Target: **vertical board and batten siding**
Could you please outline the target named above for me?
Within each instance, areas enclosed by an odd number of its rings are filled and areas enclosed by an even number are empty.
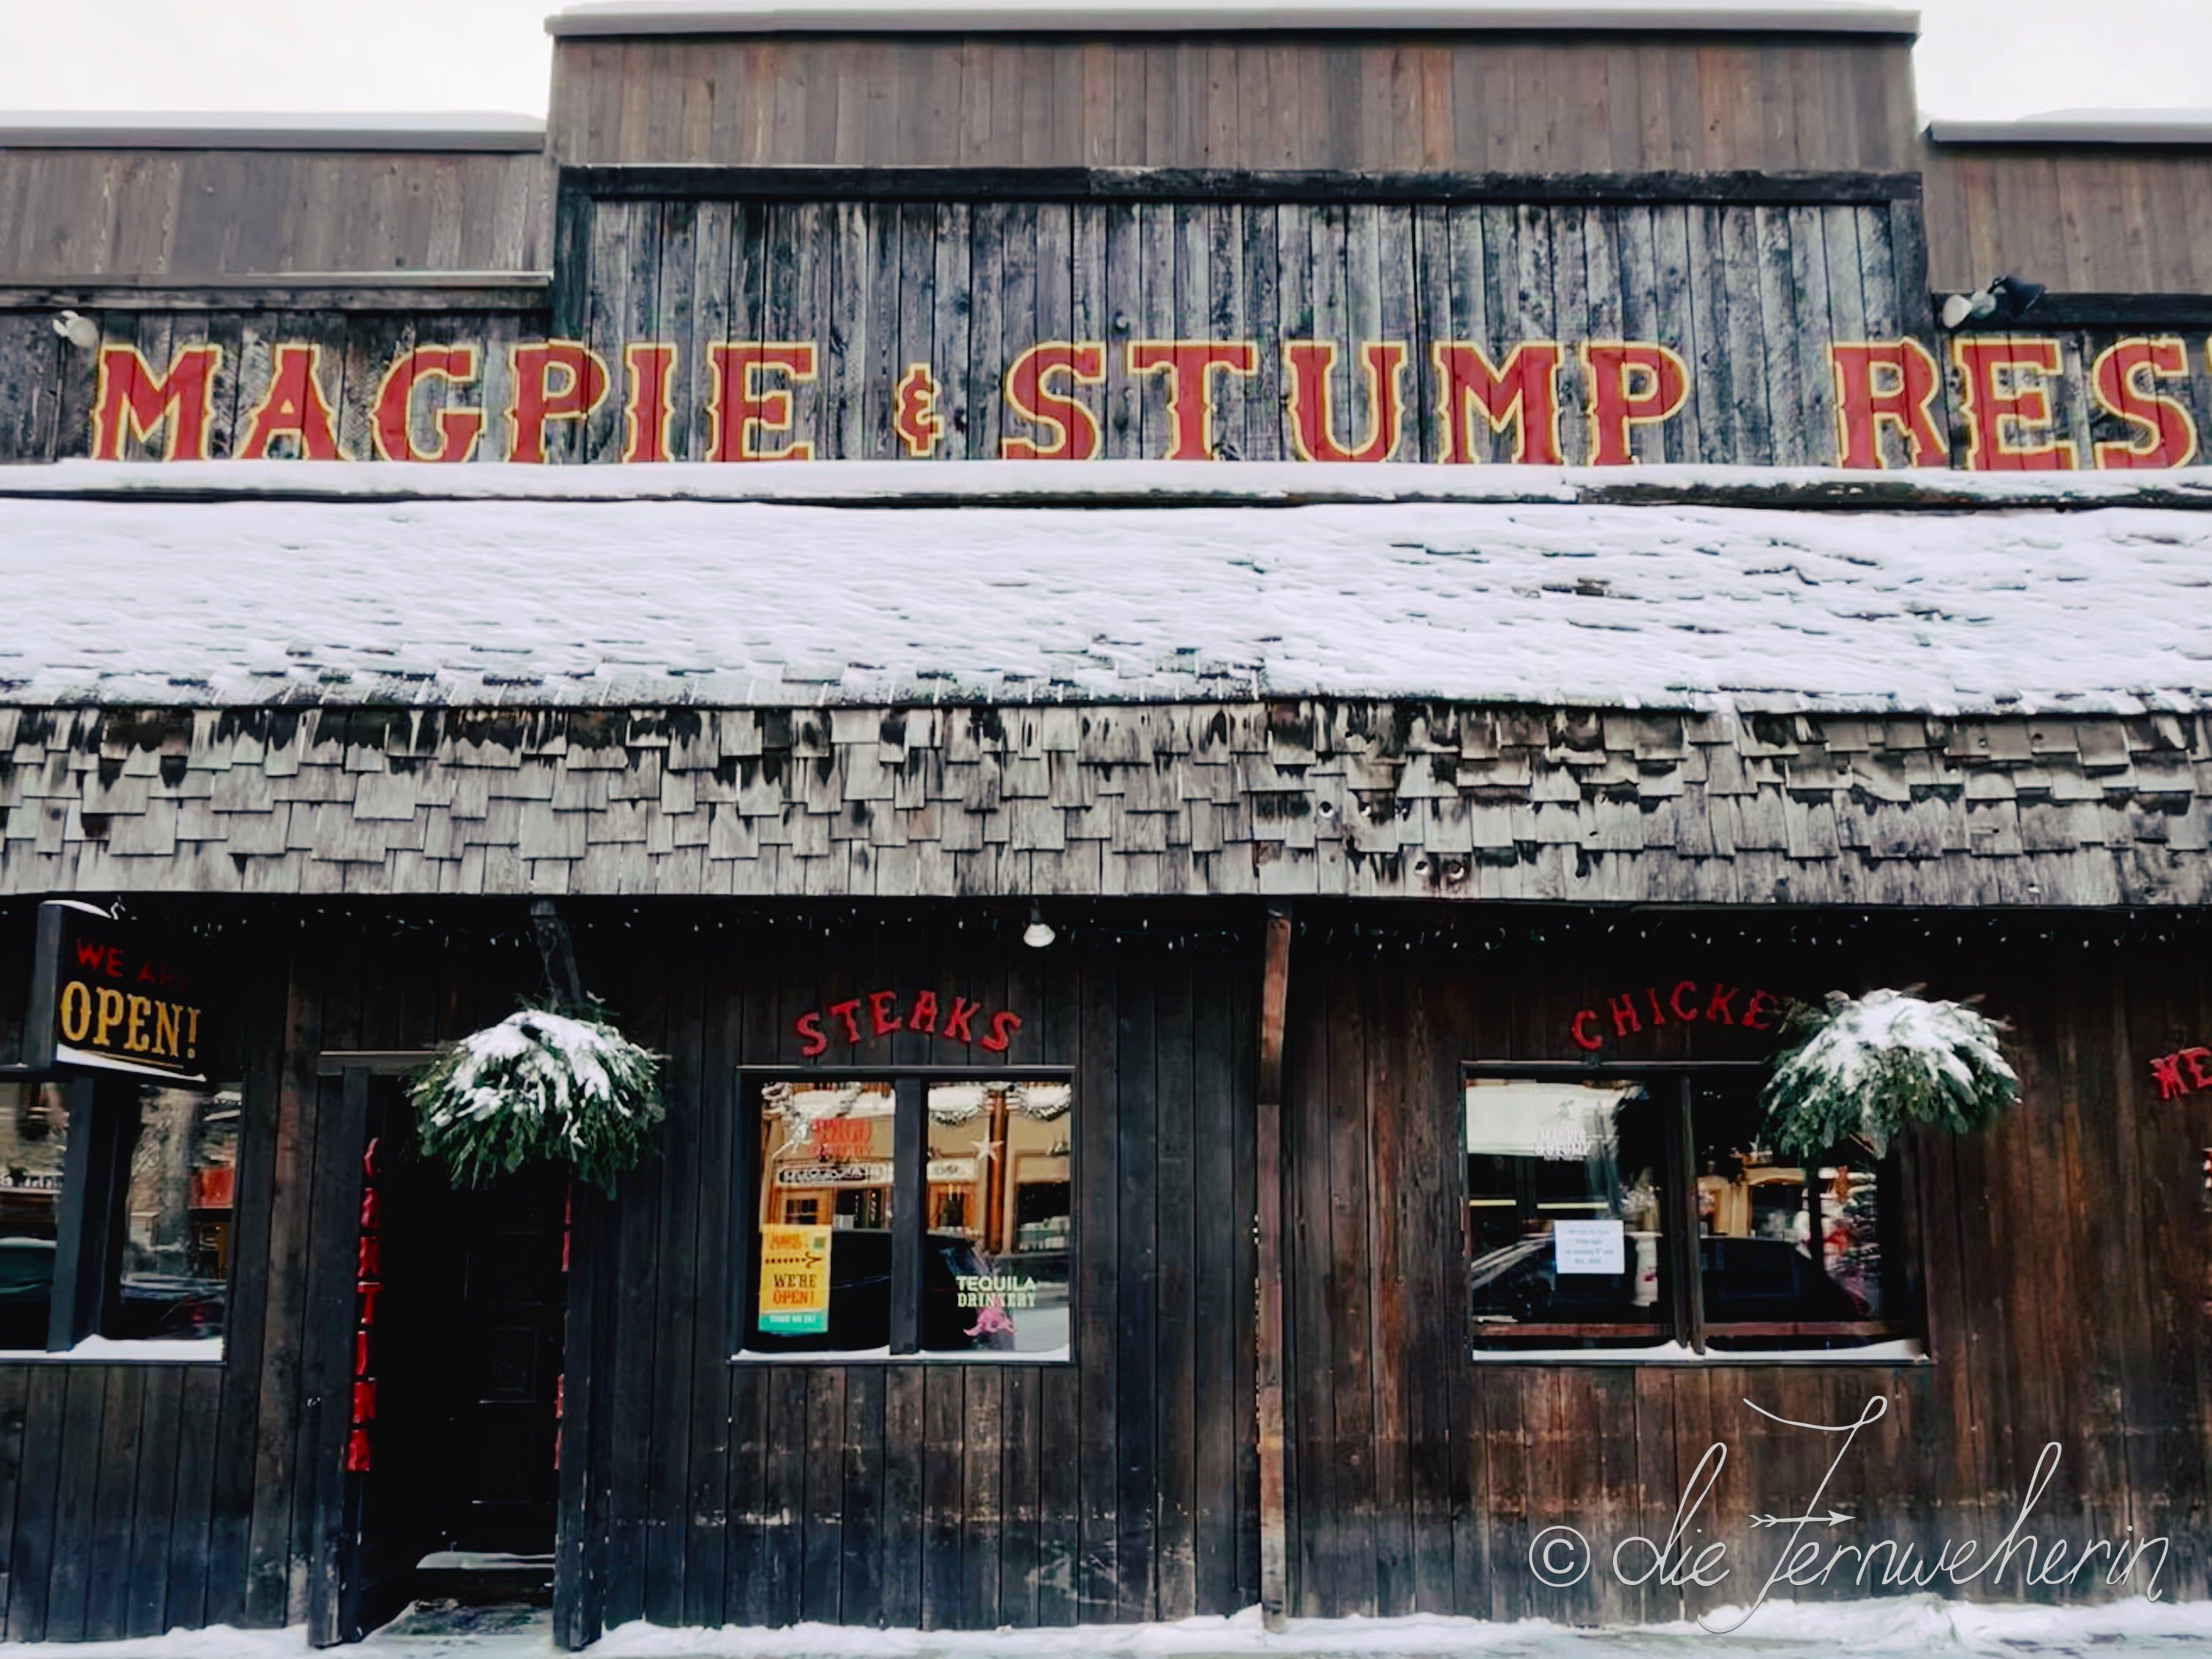
[[[594,1298],[588,1437],[569,1440],[588,1511],[580,1561],[586,1618],[684,1625],[831,1621],[969,1629],[1231,1613],[1258,1597],[1251,1317],[1255,957],[1248,932],[1218,913],[1068,906],[1050,951],[1018,943],[1026,915],[937,908],[893,918],[579,904],[569,909],[584,979],[633,1036],[669,1055],[661,1150],[584,1224]],[[118,1637],[209,1623],[263,1627],[301,1620],[340,1498],[327,1412],[331,1296],[350,1314],[362,1147],[342,1078],[316,1075],[323,1051],[421,1049],[498,1018],[539,987],[539,961],[521,907],[484,903],[380,916],[270,912],[227,932],[264,967],[249,1024],[240,1235],[225,1362],[204,1367],[0,1364],[0,1619],[10,1639]],[[908,1035],[852,1051],[849,1064],[1068,1065],[1076,1091],[1076,1320],[1073,1364],[733,1364],[738,1276],[750,1269],[751,1118],[736,1068],[797,1062],[796,1014],[884,986],[975,998],[1024,1020],[1004,1058]]]
[[[1944,1540],[1998,1539],[2017,1512],[2042,1447],[2062,1442],[2064,1457],[2030,1528],[2044,1537],[2170,1537],[2163,1593],[2183,1600],[2206,1594],[2208,1434],[2201,1111],[2159,1099],[2147,1062],[2212,1031],[2202,919],[1966,917],[1926,927],[1903,918],[1572,915],[1358,917],[1341,907],[1304,907],[1292,952],[1288,1139],[1292,1612],[1320,1616],[1436,1612],[1585,1622],[1674,1618],[1748,1598],[1782,1548],[1749,1516],[1801,1513],[1835,1451],[1746,1410],[1745,1399],[1798,1421],[1847,1422],[1878,1392],[1892,1401],[1824,1495],[1858,1520],[1843,1543],[1893,1537],[1931,1559]],[[1914,1137],[1908,1170],[1934,1364],[1916,1367],[1749,1364],[1565,1366],[1473,1361],[1457,1208],[1463,1197],[1459,1068],[1466,1062],[1581,1058],[1566,1036],[1574,1011],[1686,975],[1802,995],[1925,981],[1932,995],[1985,994],[2024,1082],[2021,1105],[1985,1134]],[[1697,1522],[1729,1546],[1732,1577],[1709,1598],[1621,1585],[1605,1567],[1615,1542],[1633,1534],[1664,1539],[1694,1467],[1717,1438],[1731,1445],[1723,1479]],[[1528,1571],[1531,1537],[1553,1524],[1576,1526],[1595,1544],[1597,1571],[1568,1590],[1545,1589]],[[1647,1032],[1619,1061],[1697,1057],[1680,1026]],[[2024,1600],[2014,1571],[2000,1591],[1976,1583],[1962,1593]]]
[[[690,397],[675,399],[672,457],[702,459],[710,449],[704,346],[723,338],[815,343],[817,374],[790,386],[793,423],[763,442],[811,441],[817,459],[904,459],[888,418],[906,365],[927,363],[942,383],[940,459],[995,459],[1005,439],[1048,437],[1007,404],[1005,374],[1022,352],[1043,339],[1103,340],[1107,379],[1073,393],[1098,418],[1103,458],[1157,458],[1169,449],[1168,376],[1127,372],[1122,348],[1141,339],[1246,339],[1257,344],[1255,374],[1216,376],[1214,444],[1220,459],[1294,458],[1280,342],[1335,342],[1334,438],[1355,448],[1368,431],[1373,401],[1356,355],[1363,341],[1404,343],[1402,431],[1393,459],[1438,461],[1446,448],[1431,345],[1469,339],[1498,357],[1521,341],[1560,342],[1559,444],[1568,463],[1586,459],[1585,374],[1574,349],[1583,341],[1642,337],[1668,344],[1688,366],[1691,393],[1674,419],[1632,429],[1637,459],[1750,464],[1832,461],[1837,438],[1826,340],[1930,333],[1917,204],[1906,181],[1861,179],[1846,200],[1729,183],[1689,199],[1625,182],[1590,200],[1544,199],[1542,180],[1499,181],[1492,201],[1449,185],[1399,180],[1364,200],[1268,199],[1265,179],[1198,199],[1085,186],[1058,199],[1023,198],[1018,178],[932,204],[795,198],[790,174],[763,196],[656,196],[653,181],[599,172],[563,198],[553,325],[618,366],[627,340],[690,341]],[[626,434],[612,398],[592,421],[553,440],[560,459],[617,460]],[[1476,459],[1510,462],[1514,437],[1471,416]]]
[[[2212,441],[2212,337],[2205,331],[2212,304],[2195,301],[2166,310],[2153,295],[2124,324],[2107,319],[2094,326],[2063,326],[2057,305],[2042,319],[2032,312],[2024,326],[2009,331],[1978,326],[1960,331],[1957,339],[1994,341],[2040,352],[2047,343],[2056,342],[2058,366],[2056,374],[2021,377],[2047,394],[2051,420],[2028,440],[2035,446],[2057,443],[2069,449],[2075,468],[2095,469],[2099,443],[2141,446],[2148,434],[2141,424],[2123,419],[2102,404],[2094,388],[2093,370],[2102,352],[2124,341],[2172,338],[2180,343],[2183,375],[2142,376],[2132,390],[2148,390],[2184,409],[2198,444],[2186,464],[2203,465],[2206,443]],[[1948,371],[1954,458],[1963,462],[1969,441],[1960,380],[1954,360]],[[1990,470],[2021,470],[2021,463],[1999,453],[1985,459]]]
[[[1345,33],[1237,32],[1217,34],[842,36],[835,34],[561,39],[556,41],[548,147],[561,165],[648,163],[747,165],[1135,167],[1632,173],[1660,169],[1886,170],[1917,165],[1908,37],[1419,32],[1373,40]]]
[[[412,394],[410,413],[414,441],[428,451],[436,447],[435,415],[440,409],[469,407],[483,411],[484,428],[471,459],[488,462],[504,459],[503,413],[513,382],[508,349],[518,341],[544,337],[543,289],[523,299],[505,289],[330,296],[321,304],[271,291],[255,302],[228,302],[216,293],[166,307],[96,293],[76,307],[100,326],[102,345],[132,346],[160,374],[185,346],[210,342],[221,348],[210,408],[210,455],[228,458],[245,439],[255,403],[268,385],[275,345],[301,342],[320,346],[318,382],[331,405],[337,447],[344,459],[378,459],[371,429],[378,390],[392,360],[417,345],[476,346],[481,373],[469,386],[426,381]],[[98,352],[72,347],[53,327],[52,303],[0,304],[0,463],[84,458],[92,449]],[[149,444],[126,432],[122,459],[161,459],[165,433],[157,430]],[[297,440],[285,436],[271,450],[279,458],[297,453]]]
[[[2212,287],[2212,146],[2130,146],[2118,143],[2000,144],[1929,143],[1923,157],[1933,285],[1940,291],[1969,291],[2008,273],[2068,293],[2205,295]]]
[[[426,1044],[467,1019],[495,1017],[520,978],[503,950],[434,928],[390,940],[379,922],[357,939],[306,931],[294,915],[263,910],[251,918],[228,917],[210,939],[235,988],[244,1111],[229,1309],[222,1361],[192,1364],[0,1361],[0,1626],[9,1641],[112,1639],[208,1625],[265,1627],[298,1621],[305,1613],[319,1470],[310,1455],[323,1358],[306,1339],[319,1295],[340,1284],[349,1296],[357,1201],[342,1197],[345,1177],[359,1169],[360,1146],[322,1132],[337,1100],[314,1074],[319,1048]],[[0,972],[0,995],[20,1006],[28,944]],[[15,939],[34,906],[0,909],[0,935]]]
[[[551,167],[541,153],[476,154],[21,147],[0,146],[0,283],[168,278],[181,284],[216,276],[380,271],[527,271],[543,269],[548,254]]]
[[[944,912],[874,922],[856,913],[640,928],[617,950],[597,927],[578,936],[586,980],[623,1012],[631,1033],[672,1054],[664,1150],[592,1218],[596,1279],[588,1542],[593,1622],[783,1625],[799,1620],[959,1629],[1155,1619],[1234,1611],[1257,1598],[1256,1474],[1251,1375],[1253,946],[1232,920],[1171,911],[1070,913],[1050,951],[1020,946],[1023,913]],[[739,1274],[750,1271],[755,1113],[737,1068],[797,1063],[796,1016],[881,988],[968,996],[1024,1019],[1004,1057],[960,1049],[910,1032],[849,1048],[838,1036],[814,1066],[945,1065],[1073,1066],[1077,1194],[1073,1364],[732,1363]]]

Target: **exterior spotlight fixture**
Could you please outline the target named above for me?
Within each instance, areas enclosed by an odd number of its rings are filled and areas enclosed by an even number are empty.
[[[77,349],[89,350],[98,344],[100,336],[99,327],[93,320],[73,310],[63,310],[52,319],[52,325],[56,334]]]
[[[1940,315],[1944,328],[1955,331],[1971,319],[2014,322],[2026,315],[2045,294],[2045,287],[2006,275],[1970,295],[1953,295],[1944,301]]]
[[[1024,945],[1032,948],[1042,949],[1050,945],[1055,939],[1054,930],[1042,919],[1040,907],[1032,903],[1029,922],[1022,936]]]

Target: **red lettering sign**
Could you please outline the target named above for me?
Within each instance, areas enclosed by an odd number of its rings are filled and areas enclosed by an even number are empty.
[[[2212,1091],[2212,1048],[2194,1045],[2148,1060],[2160,1101],[2177,1099],[2196,1092]]]
[[[1608,1043],[1641,1037],[1671,1025],[1705,1024],[1741,1028],[1763,1034],[1777,1030],[1784,1000],[1772,992],[1722,981],[1680,978],[1622,990],[1603,998],[1598,1006],[1577,1010],[1568,1024],[1568,1038],[1576,1049],[1592,1056],[1604,1050]]]
[[[842,1000],[797,1016],[791,1027],[800,1041],[800,1057],[811,1060],[827,1052],[836,1037],[849,1048],[905,1032],[927,1036],[945,1042],[979,1047],[994,1054],[1008,1053],[1024,1021],[1005,1009],[988,1012],[982,1000],[927,990],[916,992],[907,1003],[896,990],[882,989]],[[823,1157],[847,1156],[842,1151],[828,1151],[817,1143],[816,1152]],[[815,1129],[819,1134],[830,1121]]]

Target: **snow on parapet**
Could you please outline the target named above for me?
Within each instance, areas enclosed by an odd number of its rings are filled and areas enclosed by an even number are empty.
[[[528,153],[543,149],[545,123],[538,118],[501,112],[0,112],[0,149],[251,149]]]
[[[1917,35],[1920,15],[1914,8],[1836,0],[1814,3],[1765,3],[1759,0],[1711,0],[1695,4],[1613,0],[1391,0],[1381,4],[1344,3],[1344,0],[1212,0],[1196,7],[1152,0],[1096,0],[1091,4],[1049,8],[975,2],[920,8],[905,0],[853,3],[833,0],[588,0],[549,16],[546,29],[555,36],[787,33],[1041,33],[1196,32],[1310,29],[1680,33],[1834,33]]]
[[[2212,108],[2160,110],[2069,109],[2003,120],[1931,119],[1927,129],[1930,140],[1942,144],[2086,144],[2212,147]]]
[[[804,706],[894,702],[1161,702],[1268,696],[1375,696],[1592,706],[1893,712],[2105,713],[2212,708],[2212,651],[2202,625],[2212,586],[2212,514],[2134,504],[2084,483],[2045,498],[2069,509],[1802,511],[1679,499],[1640,506],[1575,499],[1588,475],[1499,476],[1500,499],[1231,498],[1147,504],[902,500],[879,489],[839,504],[767,499],[548,499],[556,482],[588,484],[617,469],[415,469],[494,479],[504,499],[244,500],[205,490],[218,465],[15,474],[7,479],[200,475],[201,496],[16,496],[0,558],[12,624],[0,642],[0,700],[19,703]],[[943,492],[991,464],[877,467]],[[278,463],[258,471],[351,483],[369,468]],[[788,467],[817,492],[862,467]],[[1162,466],[1187,477],[1260,471]]]

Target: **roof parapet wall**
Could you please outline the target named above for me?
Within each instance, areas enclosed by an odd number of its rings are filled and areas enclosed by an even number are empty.
[[[1917,35],[1920,14],[1910,7],[1838,3],[1807,4],[1728,3],[1634,5],[1589,0],[1551,0],[1550,3],[1493,3],[1487,0],[1402,0],[1372,6],[1305,0],[1263,4],[1252,0],[1187,7],[1147,0],[1049,9],[975,3],[918,9],[904,3],[723,3],[721,0],[589,1],[550,15],[545,27],[555,37],[811,33],[1084,33],[1351,30],[1369,33],[1398,31],[1859,33]]]
[[[545,123],[538,118],[501,112],[417,113],[405,112],[271,113],[227,112],[0,112],[0,149],[434,152],[438,153],[534,153],[544,148]]]

